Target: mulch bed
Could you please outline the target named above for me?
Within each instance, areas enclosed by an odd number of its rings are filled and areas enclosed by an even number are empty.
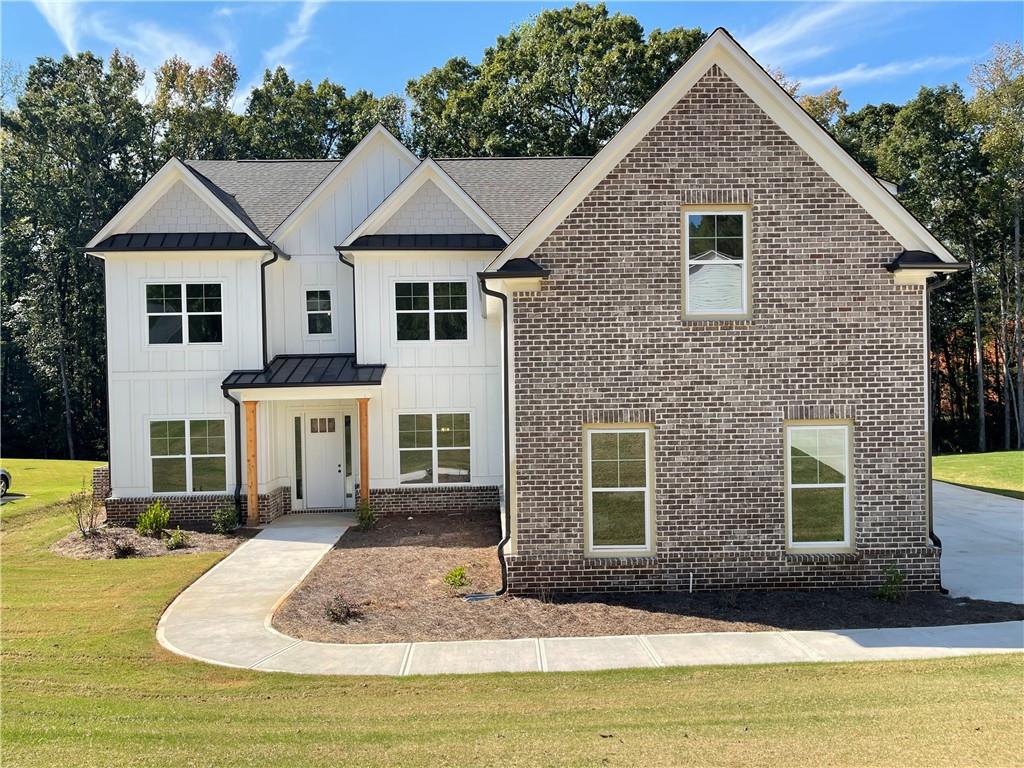
[[[118,559],[125,556],[123,549],[118,553],[118,544],[129,546],[133,552],[128,557],[152,557],[210,552],[229,552],[259,531],[241,529],[230,535],[182,529],[189,539],[186,547],[168,551],[164,538],[157,538],[141,535],[132,528],[113,526],[103,526],[86,538],[77,529],[52,545],[49,550],[58,555],[74,559]]]
[[[680,593],[632,593],[563,595],[545,599],[507,597],[468,603],[459,596],[469,592],[493,592],[501,582],[495,547],[499,537],[498,517],[492,513],[387,517],[366,533],[351,528],[274,615],[273,627],[291,636],[314,641],[357,643],[603,635],[951,625],[1024,619],[1024,605],[949,598],[936,593],[911,593],[896,604],[881,601],[872,590],[752,591]],[[465,566],[471,585],[456,592],[443,583],[443,576],[455,566]],[[328,618],[328,608],[340,605],[354,612],[343,624]]]

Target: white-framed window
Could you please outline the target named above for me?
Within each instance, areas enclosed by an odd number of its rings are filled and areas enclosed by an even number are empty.
[[[396,322],[396,341],[459,341],[468,339],[468,284],[464,281],[404,281],[394,283]]]
[[[471,479],[470,413],[407,413],[398,415],[399,472],[401,484],[435,484],[468,483]]]
[[[328,289],[310,289],[305,291],[306,334],[312,336],[333,335],[332,299],[332,292]]]
[[[786,424],[786,502],[787,546],[793,550],[838,551],[853,549],[852,462],[852,425],[846,422],[798,422]]]
[[[183,344],[218,344],[223,342],[222,285],[218,283],[150,283],[145,285],[145,303],[147,319],[147,342],[152,345]]]
[[[152,486],[153,493],[224,492],[226,488],[225,423],[223,419],[168,419],[149,421]]]
[[[610,426],[586,425],[584,431],[585,524],[586,553],[593,556],[636,553],[645,554],[653,551],[653,498],[654,482],[653,459],[653,428],[649,425],[618,425]]]
[[[705,318],[742,318],[750,315],[750,210],[745,208],[683,208],[683,314],[688,317]]]

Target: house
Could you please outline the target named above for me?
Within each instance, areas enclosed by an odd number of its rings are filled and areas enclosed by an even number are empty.
[[[381,514],[500,507],[505,535],[500,550],[510,591],[858,586],[878,584],[888,566],[900,568],[912,589],[937,589],[940,548],[930,529],[927,381],[927,286],[962,267],[897,201],[888,186],[866,173],[722,30],[718,30],[594,158],[417,158],[379,126],[341,161],[169,161],[85,247],[106,262],[111,460],[106,505],[109,518],[129,523],[153,498],[163,498],[177,521],[206,520],[216,508],[235,503],[252,524],[299,510],[348,509],[365,499]]]

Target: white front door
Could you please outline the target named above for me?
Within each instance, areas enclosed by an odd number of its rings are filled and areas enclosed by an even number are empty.
[[[343,440],[344,435],[342,418],[337,415],[324,415],[306,414],[304,418],[306,451],[305,508],[310,509],[345,507],[345,458]]]

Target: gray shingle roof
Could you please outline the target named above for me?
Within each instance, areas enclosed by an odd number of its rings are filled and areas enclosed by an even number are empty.
[[[517,236],[570,181],[589,161],[590,157],[516,157],[512,158],[446,158],[436,159],[437,164],[512,237]]]
[[[338,160],[257,161],[205,160],[194,160],[185,162],[209,188],[237,214],[264,236],[269,236],[327,176],[342,161]]]

